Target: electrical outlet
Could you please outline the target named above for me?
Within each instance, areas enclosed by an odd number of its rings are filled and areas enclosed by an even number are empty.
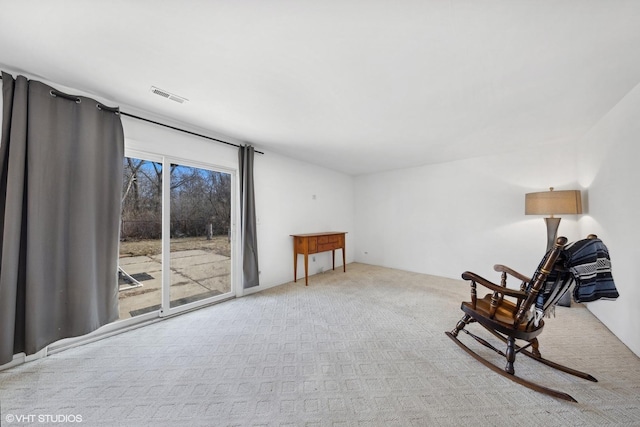
[[[315,262],[316,260],[315,256],[312,257],[312,262]]]

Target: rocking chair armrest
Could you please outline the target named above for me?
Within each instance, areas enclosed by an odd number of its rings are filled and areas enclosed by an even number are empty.
[[[497,264],[493,266],[496,272],[504,272],[522,281],[527,283],[531,281],[531,278],[528,277],[508,267],[501,264]]]
[[[508,296],[520,299],[526,299],[528,295],[526,292],[514,289],[508,288],[495,284],[484,278],[472,272],[467,271],[462,274],[462,277],[464,280],[468,280],[481,285],[495,292]]]

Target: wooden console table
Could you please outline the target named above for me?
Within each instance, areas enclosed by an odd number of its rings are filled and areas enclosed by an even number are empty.
[[[294,271],[294,282],[297,282],[297,262],[298,254],[304,255],[305,283],[306,287],[308,284],[308,255],[328,251],[332,251],[333,267],[335,271],[335,249],[342,249],[343,265],[343,271],[346,272],[345,249],[345,236],[346,232],[325,232],[319,233],[292,235],[293,239]]]

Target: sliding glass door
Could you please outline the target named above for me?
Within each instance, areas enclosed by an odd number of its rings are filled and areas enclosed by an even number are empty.
[[[171,184],[170,189],[170,219],[169,223],[170,245],[169,267],[170,271],[170,308],[179,307],[193,302],[200,301],[231,293],[231,174],[206,168],[173,163],[170,167]]]
[[[233,230],[234,172],[206,165],[177,161],[163,157],[138,155],[124,158],[124,177],[119,268],[120,320],[140,316],[164,316],[233,296]]]

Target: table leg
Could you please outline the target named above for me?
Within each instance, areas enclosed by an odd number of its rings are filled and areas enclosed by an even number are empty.
[[[343,245],[342,249],[343,263],[343,272],[346,272],[346,259],[345,252],[345,248]]]
[[[306,252],[304,255],[304,259],[305,277],[305,286],[308,286],[308,255]]]
[[[293,253],[294,261],[294,284],[297,280],[297,254],[294,247],[294,255]]]
[[[335,270],[335,250],[332,250],[332,254],[333,270]]]

